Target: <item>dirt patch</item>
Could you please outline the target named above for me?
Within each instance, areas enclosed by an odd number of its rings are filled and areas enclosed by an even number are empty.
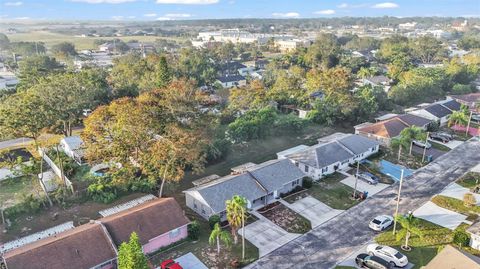
[[[266,207],[259,209],[258,212],[283,229],[290,233],[299,233],[303,234],[311,230],[311,223],[306,219],[292,210],[288,208],[279,202],[276,202],[271,204]]]

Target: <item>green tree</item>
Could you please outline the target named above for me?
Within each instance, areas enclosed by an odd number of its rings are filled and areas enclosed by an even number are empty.
[[[431,63],[440,62],[447,57],[447,52],[443,45],[441,41],[438,40],[432,36],[424,36],[416,39],[411,43],[413,57],[417,59],[422,63],[426,64]]]
[[[24,58],[19,64],[19,78],[20,82],[16,89],[19,91],[25,90],[36,84],[43,78],[52,74],[58,73],[63,71],[63,67],[53,58],[42,55],[37,56],[32,56]]]
[[[161,56],[159,60],[158,66],[156,72],[155,70],[156,76],[156,86],[160,88],[162,88],[170,84],[170,83],[172,79],[172,75],[165,56]]]
[[[413,154],[412,153],[413,143],[414,140],[421,141],[425,141],[427,137],[425,130],[420,127],[418,127],[414,125],[413,125],[404,129],[400,132],[400,136],[402,140],[404,140],[408,142],[410,148],[409,151],[409,155]]]
[[[10,49],[10,41],[6,34],[0,33],[0,50],[6,50]]]
[[[76,49],[74,44],[69,42],[61,42],[61,43],[53,45],[51,49],[53,54],[57,57],[63,59],[77,55]]]
[[[293,66],[288,70],[281,70],[277,71],[276,78],[274,83],[268,92],[267,96],[271,99],[275,100],[281,104],[300,104],[305,97],[305,90],[303,86],[305,79],[305,75],[303,69],[297,66]]]
[[[148,260],[144,254],[142,248],[138,235],[134,231],[130,236],[129,242],[123,242],[120,246],[118,254],[118,269],[149,269]]]
[[[221,247],[220,245],[220,241],[228,247],[231,243],[231,238],[230,234],[226,231],[223,231],[220,226],[219,223],[216,223],[209,237],[209,244],[212,245],[216,244],[217,248],[217,253],[220,254]]]
[[[242,227],[242,231],[245,231],[245,222],[247,202],[246,198],[238,195],[234,195],[231,200],[226,200],[226,208],[227,220],[231,227],[231,232],[234,238],[234,243],[237,244],[238,240],[237,232],[240,226]],[[242,260],[246,259],[245,258],[245,241],[244,243],[245,236],[242,236]]]
[[[405,242],[403,246],[402,247],[406,249],[409,249],[409,240],[412,234],[416,235],[420,237],[423,237],[423,231],[417,227],[419,226],[419,220],[412,215],[414,214],[409,214],[405,216],[399,215],[395,216],[397,222],[402,226],[401,230],[397,232],[396,236],[396,240],[400,240],[405,237]]]
[[[465,112],[463,111],[454,111],[450,116],[448,120],[448,127],[450,127],[454,125],[466,126],[468,123],[469,119],[469,115],[465,114]]]
[[[374,76],[378,74],[378,70],[376,68],[372,67],[361,67],[357,73],[357,77],[362,78],[366,78]]]
[[[21,41],[19,42],[10,42],[10,47],[11,51],[17,54],[21,55],[25,57],[29,56],[45,54],[46,52],[46,48],[43,42],[27,42]]]
[[[228,108],[234,111],[255,109],[259,109],[266,106],[268,103],[267,94],[267,90],[263,83],[259,80],[252,80],[246,87],[242,88],[234,88],[230,90]]]
[[[324,67],[329,68],[333,67],[338,64],[341,48],[335,35],[331,34],[321,33],[317,38],[313,44],[307,49],[305,56],[306,63],[311,67]]]

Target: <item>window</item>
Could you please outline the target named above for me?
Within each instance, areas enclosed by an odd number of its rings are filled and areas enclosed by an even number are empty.
[[[179,236],[180,234],[180,230],[178,227],[177,229],[171,230],[169,234],[170,239],[171,238],[175,238]]]
[[[294,162],[295,166],[299,167],[299,163],[298,162]]]
[[[309,166],[305,165],[304,171],[307,173],[309,172]]]
[[[198,207],[196,203],[194,202],[193,201],[193,205],[196,210]]]

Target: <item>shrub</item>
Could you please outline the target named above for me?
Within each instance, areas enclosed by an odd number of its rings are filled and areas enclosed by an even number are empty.
[[[468,233],[461,229],[458,229],[454,231],[453,240],[454,243],[456,244],[460,247],[465,247],[469,245],[470,239]]]
[[[194,220],[193,222],[189,224],[187,228],[188,234],[188,238],[192,240],[198,240],[200,233],[200,226],[198,222],[199,221]]]
[[[6,216],[13,218],[18,215],[20,214],[29,213],[35,213],[39,211],[42,206],[42,204],[44,201],[40,199],[33,196],[33,194],[29,194],[31,195],[24,195],[22,198],[22,202],[15,205],[6,209],[5,210],[4,212]]]
[[[275,123],[275,127],[280,130],[284,132],[295,133],[301,132],[302,131],[304,126],[305,126],[306,121],[300,118],[293,114],[289,114],[284,116],[279,116],[276,122]]]
[[[93,183],[88,186],[87,191],[88,194],[94,201],[104,203],[109,203],[116,199],[117,198],[117,194],[116,189],[111,186],[108,184],[97,183]]]
[[[472,193],[466,193],[463,198],[464,204],[467,207],[472,207],[476,205],[476,200]]]
[[[452,93],[458,95],[471,93],[472,91],[472,87],[470,85],[462,84],[455,84],[452,88]]]
[[[303,188],[309,189],[310,188],[313,186],[313,180],[309,177],[305,177],[303,178],[303,182],[302,184]]]
[[[210,228],[213,230],[216,223],[220,223],[221,222],[221,218],[217,215],[213,215],[211,216],[210,216],[209,220],[208,220]]]

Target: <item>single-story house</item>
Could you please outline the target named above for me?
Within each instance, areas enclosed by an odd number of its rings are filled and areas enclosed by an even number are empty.
[[[426,130],[433,121],[429,119],[414,115],[410,114],[405,114],[401,115],[397,115],[374,123],[365,123],[355,126],[355,134],[357,134],[371,139],[375,139],[383,145],[388,146],[390,143],[392,138],[399,136],[402,130],[411,126],[415,126],[420,127]]]
[[[466,230],[470,235],[470,244],[469,242],[470,247],[474,248],[475,249],[480,250],[480,222],[477,222],[475,223],[466,229]]]
[[[345,134],[337,133],[335,138],[324,140],[320,139],[318,144],[312,146],[305,149],[301,149],[296,152],[286,155],[285,157],[295,164],[304,174],[316,180],[320,179],[322,176],[334,173],[336,171],[347,167],[352,164],[378,152],[380,144],[376,141],[356,134]]]
[[[90,269],[99,269],[116,268],[117,251],[110,237],[103,226],[98,223],[89,223],[67,231],[58,234],[12,250],[7,252],[3,256],[3,261],[7,269],[63,269],[67,268]],[[2,258],[0,256],[0,268]]]
[[[243,70],[248,67],[247,66],[237,61],[230,61],[219,65],[219,75],[224,76],[239,75],[240,70]]]
[[[421,108],[409,111],[408,113],[429,119],[438,122],[441,126],[445,125],[448,121],[450,115],[455,111],[461,110],[460,109],[461,104],[454,100],[444,100],[437,102]]]
[[[83,140],[79,137],[81,136],[70,136],[63,138],[60,142],[60,147],[65,153],[68,156],[74,160],[79,164],[83,164],[83,159],[85,155],[84,149],[84,145]]]
[[[162,198],[148,201],[139,205],[106,217],[99,220],[106,228],[116,246],[119,247],[122,242],[128,241],[132,232],[136,232],[142,245],[143,250],[146,254],[151,253],[161,248],[169,245],[187,237],[187,227],[190,222],[177,202],[172,198]]]
[[[251,163],[235,168],[231,175],[225,176],[184,191],[186,199],[186,205],[207,220],[212,215],[219,215],[222,219],[226,219],[225,203],[235,195],[239,195],[247,198],[247,209],[253,209],[262,207],[276,200],[281,194],[290,192],[297,186],[301,186],[304,175],[295,165],[288,160],[285,159],[281,160],[271,160],[258,165]]]
[[[227,76],[224,76],[217,78],[217,82],[224,88],[241,87],[246,86],[246,79],[244,76],[238,75],[231,75]]]
[[[362,79],[362,84],[365,85],[369,85],[377,87],[383,87],[386,93],[387,92],[388,92],[391,87],[391,79],[383,75],[379,75],[375,76],[369,77]]]
[[[425,266],[421,268],[428,269],[438,269],[442,268],[449,269],[480,269],[480,258],[471,254],[465,252],[454,247],[450,245],[447,245]]]
[[[467,106],[471,109],[479,109],[477,107],[480,101],[480,92],[476,92],[478,93],[473,93],[462,95],[452,95],[447,97],[448,99],[452,99],[462,104]]]

